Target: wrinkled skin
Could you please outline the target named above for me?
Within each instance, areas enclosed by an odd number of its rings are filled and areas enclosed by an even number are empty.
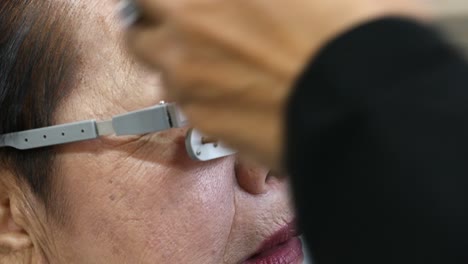
[[[0,192],[0,199],[11,204],[3,207],[8,224],[0,227],[17,233],[15,244],[0,243],[0,263],[97,263],[198,263],[202,264],[239,263],[254,253],[265,239],[293,220],[294,216],[289,197],[286,178],[268,175],[268,170],[239,161],[234,156],[203,163],[190,160],[185,152],[184,137],[186,132],[185,128],[150,135],[126,137],[109,137],[61,146],[56,162],[58,169],[55,187],[60,195],[55,205],[64,213],[61,221],[47,214],[41,202],[29,193],[24,184],[7,180]],[[123,28],[118,22],[115,12],[115,0],[76,1],[77,8],[83,8],[84,17],[75,31],[83,55],[78,86],[60,107],[57,117],[57,124],[88,119],[106,119],[116,114],[151,106],[164,99],[158,75],[148,72],[128,55],[123,44]],[[11,179],[13,175],[3,172],[4,179]]]

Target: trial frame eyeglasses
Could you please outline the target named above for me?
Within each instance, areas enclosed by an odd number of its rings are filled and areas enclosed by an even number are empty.
[[[105,136],[115,134],[116,136],[137,135],[159,132],[173,128],[180,128],[188,125],[188,121],[176,105],[172,103],[161,102],[159,105],[115,116],[111,120],[103,121],[89,120],[69,123],[16,132],[0,135],[0,147],[12,147],[20,150],[24,150],[83,141],[96,139],[101,136]]]

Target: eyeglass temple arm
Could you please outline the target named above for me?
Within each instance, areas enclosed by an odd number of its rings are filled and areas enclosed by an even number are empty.
[[[48,127],[0,135],[0,147],[5,147],[7,146],[22,150],[76,142],[95,139],[101,136],[115,134],[118,136],[129,135],[137,135],[157,132],[173,128],[186,126],[188,123],[186,119],[174,104],[162,104],[153,107],[124,114],[120,115],[114,116],[112,120],[99,122],[92,120],[83,121]]]
[[[0,136],[0,147],[5,147],[7,146],[22,150],[49,146],[75,142],[93,139],[95,139],[99,136],[96,129],[96,120],[87,120],[89,121],[84,121],[48,127],[11,133]]]

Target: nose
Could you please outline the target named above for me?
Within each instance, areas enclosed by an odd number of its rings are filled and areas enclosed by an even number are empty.
[[[270,173],[268,169],[261,167],[250,162],[237,160],[235,168],[236,176],[239,186],[247,192],[254,195],[264,194],[264,193],[268,192],[268,178],[270,177]]]

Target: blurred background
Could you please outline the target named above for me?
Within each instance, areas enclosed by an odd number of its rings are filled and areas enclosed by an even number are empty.
[[[448,14],[453,15],[464,14],[468,14],[468,1],[466,0],[425,0],[427,1],[432,5],[433,5],[435,9],[438,13],[447,15]]]
[[[439,20],[437,25],[453,44],[457,45],[468,59],[468,14],[464,17],[446,17]],[[468,0],[467,0],[467,4],[468,4]]]
[[[468,0],[426,0],[433,6],[435,12],[439,18],[438,19],[437,25],[442,31],[452,42],[460,47],[465,55],[468,56]]]

